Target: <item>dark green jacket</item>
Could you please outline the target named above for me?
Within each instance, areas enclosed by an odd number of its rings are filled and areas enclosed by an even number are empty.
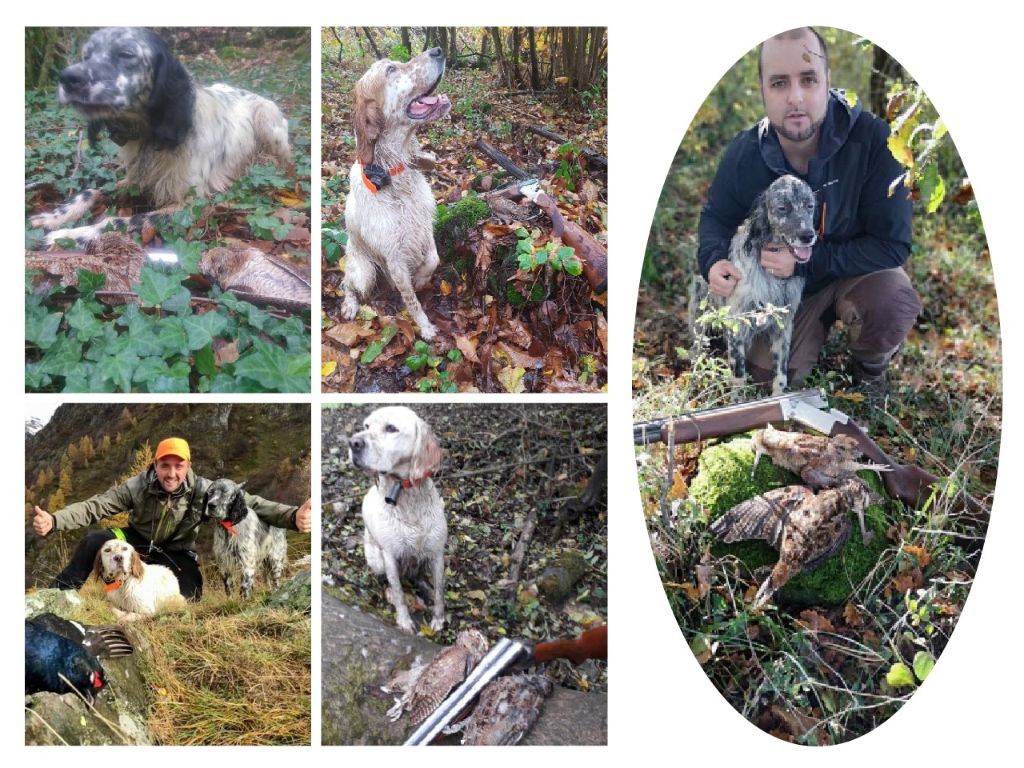
[[[56,531],[64,531],[85,527],[102,519],[125,512],[129,512],[129,526],[154,544],[168,550],[194,550],[210,480],[198,476],[190,469],[183,485],[172,496],[163,490],[152,467],[144,473],[84,501],[75,503],[53,513]],[[246,503],[268,524],[277,527],[296,529],[294,520],[297,507],[274,502],[246,493]]]

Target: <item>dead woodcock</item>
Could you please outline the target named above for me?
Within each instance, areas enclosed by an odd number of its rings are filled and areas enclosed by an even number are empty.
[[[519,742],[537,719],[547,697],[553,690],[553,682],[542,674],[519,674],[496,678],[483,689],[469,717],[446,729],[445,733],[463,732],[461,744],[466,745],[513,745]]]
[[[710,526],[710,532],[725,543],[755,539],[763,540],[780,552],[779,560],[757,592],[753,607],[760,608],[790,579],[803,572],[813,570],[843,547],[851,530],[849,512],[857,513],[863,542],[868,543],[873,536],[865,528],[864,516],[865,508],[881,500],[860,480],[855,477],[843,480],[837,487],[822,490],[815,494],[809,487],[794,485],[772,490],[736,505],[713,521]]]
[[[816,490],[834,487],[844,480],[854,477],[857,471],[866,469],[878,472],[890,470],[887,466],[857,461],[863,454],[855,439],[847,435],[841,434],[834,437],[815,436],[797,432],[789,432],[776,429],[769,424],[765,429],[755,433],[751,442],[755,455],[754,470],[762,455],[768,455],[774,464],[798,474],[806,483]]]
[[[470,629],[459,632],[455,644],[443,649],[427,664],[414,666],[407,672],[389,682],[385,687],[386,691],[401,689],[404,693],[387,713],[393,722],[404,713],[408,711],[413,725],[417,725],[427,718],[466,677],[488,652],[489,644],[485,636],[477,630]]]

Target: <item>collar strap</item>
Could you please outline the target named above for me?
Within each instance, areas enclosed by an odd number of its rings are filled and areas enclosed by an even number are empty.
[[[416,480],[406,479],[402,479],[401,482],[402,488],[406,489],[418,486],[432,477],[432,472],[429,472],[422,477]]]
[[[123,579],[119,579],[112,582],[104,582],[104,588],[106,592],[112,592],[118,590],[123,584]]]
[[[235,536],[239,536],[238,532],[235,528],[235,524],[230,521],[225,520],[220,522],[220,524],[230,535]]]
[[[432,472],[428,472],[423,476],[417,479],[400,478],[391,474],[381,473],[380,476],[386,483],[390,478],[393,485],[406,489],[419,486],[432,477]]]
[[[363,183],[372,194],[377,194],[380,190],[380,186],[386,186],[389,180],[382,183],[379,186],[367,176],[364,168],[361,172]],[[397,176],[406,170],[406,166],[401,162],[387,169],[388,176],[391,177]]]

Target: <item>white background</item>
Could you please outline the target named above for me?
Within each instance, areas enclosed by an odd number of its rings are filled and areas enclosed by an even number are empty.
[[[27,408],[22,379],[23,127],[23,25],[206,25],[605,25],[609,27],[611,349],[609,394],[595,399],[609,403],[611,442],[609,608],[611,631],[609,747],[584,749],[433,750],[413,758],[423,764],[599,762],[618,764],[651,759],[670,764],[860,765],[879,762],[926,765],[1019,763],[1021,691],[1021,540],[1020,481],[1014,477],[1022,451],[1013,437],[1021,432],[1019,363],[1023,330],[1012,292],[1024,254],[1013,238],[1023,208],[1018,50],[1024,41],[1020,26],[993,3],[923,4],[864,1],[843,3],[703,2],[693,6],[567,1],[549,3],[411,2],[392,0],[368,4],[295,2],[280,5],[227,2],[13,4],[5,8],[2,55],[8,77],[2,185],[5,230],[3,359],[2,488],[7,489],[10,534],[4,546],[3,657],[7,673],[1,684],[3,741],[19,764],[67,764],[69,760],[129,758],[125,752],[24,748],[20,657],[23,586],[23,421]],[[1004,349],[1005,436],[993,518],[977,578],[959,625],[928,682],[898,714],[874,732],[841,747],[810,748],[787,745],[751,726],[718,695],[688,650],[668,609],[647,543],[632,464],[630,382],[632,323],[640,266],[661,184],[686,126],[714,84],[743,53],[773,33],[807,23],[851,30],[883,46],[918,80],[944,118],[972,180],[989,239],[999,292]],[[311,748],[275,749],[132,749],[131,760],[155,765],[208,764],[227,759],[263,766],[292,761],[322,765],[410,759],[393,748]],[[319,620],[314,618],[314,743],[319,739]],[[319,395],[261,399],[313,402],[314,467],[319,465]],[[314,102],[319,96],[319,35],[314,32]],[[313,146],[319,146],[319,123],[314,117]],[[76,401],[109,400],[81,395]],[[320,176],[314,155],[313,181]]]

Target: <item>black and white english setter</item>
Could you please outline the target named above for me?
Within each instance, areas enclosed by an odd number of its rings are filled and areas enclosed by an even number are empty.
[[[243,485],[223,477],[212,482],[207,490],[204,517],[218,523],[214,531],[213,553],[228,596],[233,592],[233,575],[241,571],[241,598],[248,598],[252,592],[257,568],[262,565],[267,580],[274,589],[278,586],[287,560],[286,530],[266,524],[246,503]]]
[[[276,104],[258,95],[222,84],[199,87],[159,35],[149,29],[113,27],[95,31],[82,48],[81,61],[64,69],[59,77],[58,98],[61,104],[70,105],[89,121],[89,138],[93,142],[104,128],[121,149],[119,155],[125,171],[124,186],[140,190],[163,214],[180,207],[190,195],[206,196],[226,190],[255,163],[272,163],[283,169],[290,161],[287,120]],[[89,226],[62,229],[87,213],[98,198],[98,190],[83,191],[52,211],[31,217],[31,226],[48,230],[46,245],[67,237],[82,247],[109,227],[139,231],[151,214],[126,218],[107,217]]]
[[[816,237],[814,226],[815,196],[809,185],[795,176],[785,175],[775,180],[757,199],[750,214],[737,231],[730,244],[729,259],[744,275],[726,301],[732,314],[745,318],[730,335],[730,349],[737,383],[742,384],[746,373],[746,355],[753,340],[760,335],[767,335],[770,341],[774,375],[772,386],[773,394],[780,394],[788,384],[788,366],[794,319],[802,294],[806,278],[794,275],[788,278],[781,278],[769,273],[761,264],[761,248],[771,242],[787,246],[797,263],[810,260]],[[751,323],[748,318],[764,313],[768,307],[784,311],[779,320],[759,318]]]

